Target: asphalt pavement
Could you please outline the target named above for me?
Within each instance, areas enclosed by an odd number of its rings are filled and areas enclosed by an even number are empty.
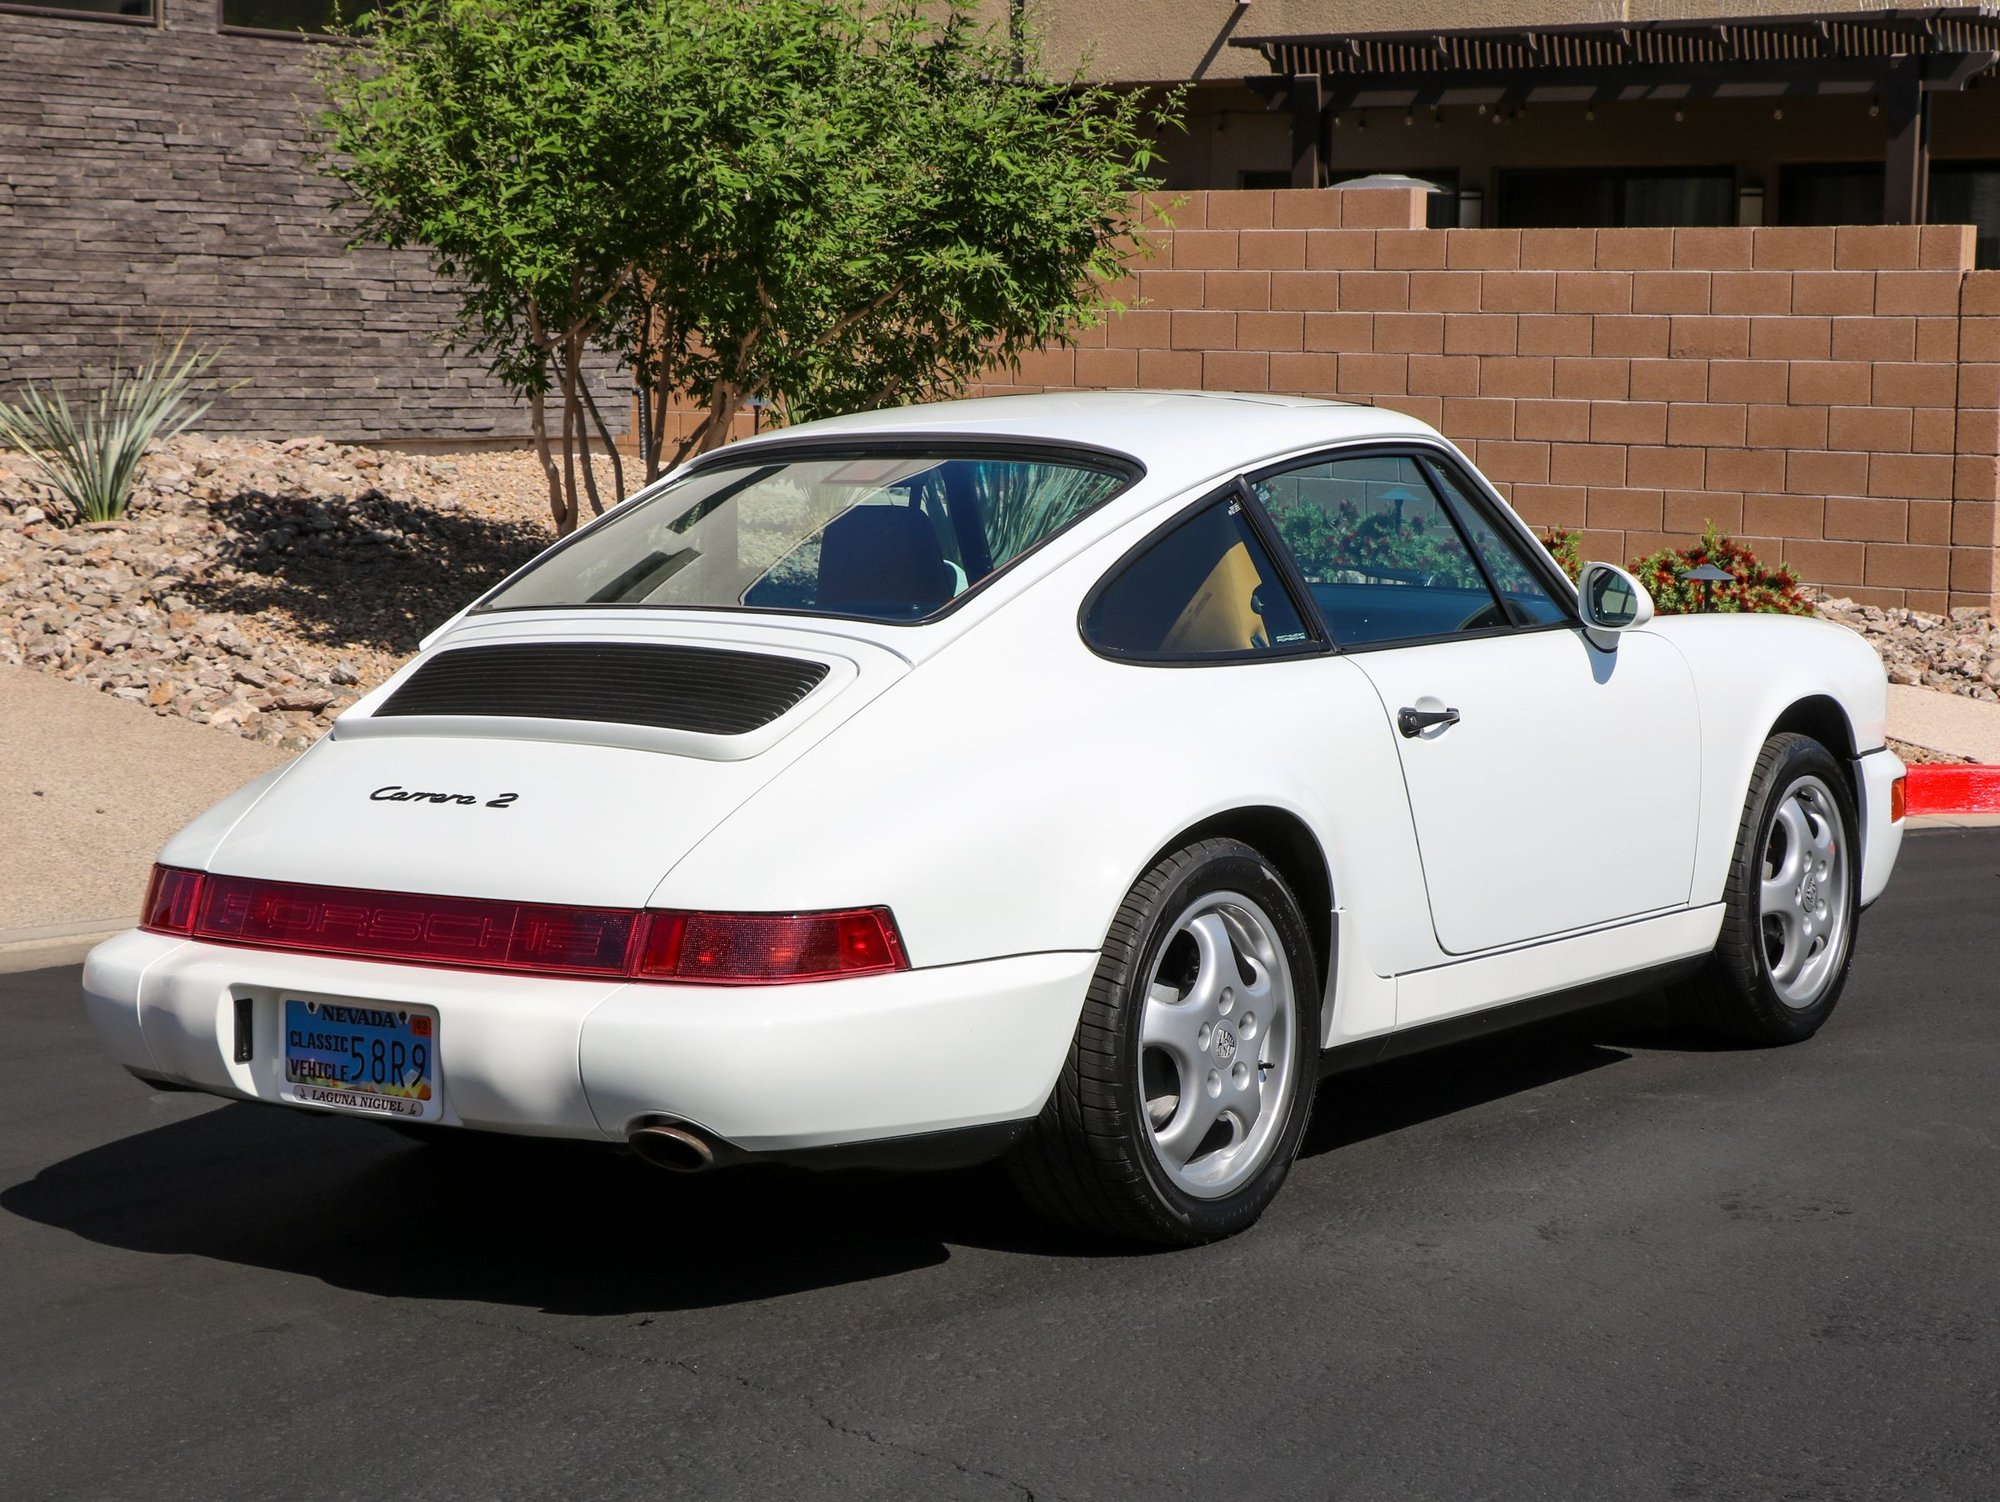
[[[1992,1498],[2000,1450],[2000,830],[1914,833],[1894,886],[1863,924],[1859,960],[1840,1010],[1813,1043],[1768,1053],[1717,1049],[1672,1028],[1656,998],[1329,1082],[1286,1192],[1252,1233],[1200,1251],[1131,1254],[1039,1228],[995,1171],[909,1178],[765,1170],[682,1180],[611,1154],[513,1144],[413,1145],[376,1124],[145,1091],[102,1057],[80,1011],[74,967],[0,977],[0,1495],[41,1497],[1273,1498]]]

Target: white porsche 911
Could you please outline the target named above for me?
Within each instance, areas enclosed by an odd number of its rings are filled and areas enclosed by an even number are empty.
[[[1708,1026],[1752,1045],[1804,1040],[1829,1017],[1845,980],[1860,912],[1884,889],[1901,842],[1903,766],[1884,743],[1885,674],[1861,638],[1810,619],[1725,614],[1657,619],[1639,582],[1599,563],[1574,587],[1491,489],[1431,428],[1384,410],[1286,398],[1132,392],[976,400],[832,419],[738,443],[685,467],[534,560],[451,621],[309,752],[201,815],[161,853],[139,928],[97,948],[84,971],[89,1013],[118,1062],[156,1086],[383,1119],[436,1138],[465,1129],[618,1142],[681,1170],[761,1157],[803,1163],[948,1165],[1004,1155],[1033,1203],[1091,1231],[1192,1243],[1247,1227],[1275,1195],[1298,1149],[1321,1075],[1664,982]]]

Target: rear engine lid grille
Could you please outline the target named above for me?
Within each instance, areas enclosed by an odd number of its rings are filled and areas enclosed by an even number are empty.
[[[374,713],[375,717],[450,716],[533,718],[622,724],[719,735],[741,735],[773,722],[802,700],[829,672],[825,663],[779,655],[688,646],[611,643],[546,643],[473,646],[443,651],[417,669]]]

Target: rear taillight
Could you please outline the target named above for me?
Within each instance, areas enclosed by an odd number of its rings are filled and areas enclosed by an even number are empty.
[[[204,878],[201,873],[178,868],[154,865],[141,914],[140,927],[151,931],[184,936],[193,932]]]
[[[199,937],[250,945],[411,962],[538,974],[620,977],[628,975],[641,913],[627,910],[545,905],[327,887],[218,876],[209,877],[194,930]]]
[[[641,978],[720,984],[771,984],[878,973],[908,968],[898,933],[889,910],[878,908],[803,914],[730,914],[654,912],[638,968]]]
[[[721,914],[564,906],[351,889],[213,875],[155,866],[140,926],[152,931],[253,947],[508,973],[727,985],[804,982],[909,969],[892,913],[881,907],[805,914]]]

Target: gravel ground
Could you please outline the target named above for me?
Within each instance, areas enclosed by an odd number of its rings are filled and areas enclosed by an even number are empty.
[[[1971,764],[1972,758],[1920,746],[1891,737],[1886,737],[1887,743],[1906,765],[1960,765]]]
[[[120,522],[62,526],[51,496],[25,481],[23,461],[0,455],[0,665],[24,664],[172,714],[295,750],[311,743],[343,708],[391,673],[432,627],[552,540],[540,470],[529,451],[474,453],[441,458],[342,446],[311,438],[275,443],[182,436],[149,458],[128,518]],[[609,462],[600,465],[604,494],[614,495]]]
[[[154,710],[294,750],[310,744],[342,709],[394,671],[430,629],[553,539],[540,468],[528,450],[418,455],[339,445],[314,437],[271,442],[183,435],[149,457],[130,516],[123,522],[64,527],[50,496],[26,481],[24,460],[0,454],[0,665],[20,664],[95,687]],[[2000,624],[1976,609],[1941,617],[1823,597],[1820,614],[1862,633],[1882,654],[1891,682],[2000,701]],[[617,495],[609,461],[599,464],[602,494]],[[1911,747],[1916,759],[1943,759]]]
[[[1946,617],[1906,609],[1863,606],[1843,597],[1821,597],[1816,604],[1821,616],[1855,630],[1869,640],[1883,658],[1890,683],[1922,687],[1988,701],[2000,700],[2000,622],[1979,608],[1959,608]]]

